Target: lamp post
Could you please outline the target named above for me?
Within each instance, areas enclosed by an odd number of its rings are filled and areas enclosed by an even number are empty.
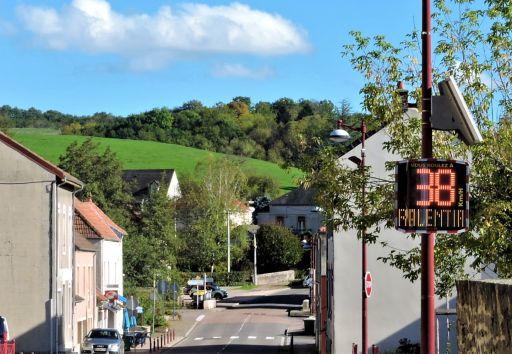
[[[363,119],[361,119],[360,127],[344,124],[342,120],[337,120],[337,128],[330,133],[329,139],[334,142],[339,143],[344,142],[350,139],[350,134],[344,129],[361,132],[362,136],[361,143],[361,155],[360,160],[356,157],[349,159],[358,165],[363,178],[363,182],[361,200],[362,204],[361,215],[364,219],[366,215],[366,206],[365,202],[366,192],[366,184],[364,179],[365,161],[365,143],[367,128]],[[362,353],[367,354],[368,352],[367,300],[367,297],[365,289],[365,277],[367,270],[367,258],[366,235],[367,230],[363,219],[363,226],[361,230],[362,250],[362,263],[361,282],[362,304]]]

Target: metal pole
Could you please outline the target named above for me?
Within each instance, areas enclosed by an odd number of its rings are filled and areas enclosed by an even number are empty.
[[[153,333],[157,333],[155,331],[155,320],[156,302],[156,276],[154,276],[153,289],[153,310],[152,325],[152,329]]]
[[[427,233],[421,235],[421,354],[435,354],[435,312],[434,289],[434,251],[435,233]],[[432,130],[430,121],[431,116],[432,79],[431,44],[431,0],[422,0],[422,158],[432,158]]]
[[[256,233],[253,234],[253,235],[254,261],[254,285],[258,285],[257,278],[257,246]]]
[[[227,244],[228,248],[227,259],[228,257],[227,264],[227,271],[229,274],[231,270],[230,253],[230,213],[228,209],[227,214]]]
[[[366,194],[365,171],[365,150],[366,128],[364,120],[361,120],[361,131],[362,135],[361,154],[361,159],[360,168],[363,179],[362,194],[362,214],[363,220],[362,235],[362,353],[367,354],[368,352],[368,333],[367,310],[367,298],[365,288],[365,277],[367,270],[367,257],[366,234],[367,230],[364,218],[366,215],[366,209],[365,200]]]

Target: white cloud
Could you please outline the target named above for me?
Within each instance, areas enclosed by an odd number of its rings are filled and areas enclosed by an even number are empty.
[[[227,53],[269,56],[305,52],[310,49],[305,32],[281,16],[253,9],[246,5],[237,2],[224,6],[212,6],[194,3],[185,4],[175,10],[168,6],[163,6],[154,14],[135,14],[127,15],[116,12],[106,0],[73,0],[70,4],[58,9],[33,6],[18,6],[18,14],[25,29],[34,34],[38,43],[55,50],[68,50],[75,49],[91,53],[114,53],[127,58],[132,66],[141,69],[154,69],[167,64],[169,60],[190,56],[198,56],[214,53]]]
[[[251,69],[241,64],[229,64],[225,64],[219,65],[212,71],[213,76],[218,77],[225,78],[232,77],[239,78],[260,79],[264,79],[274,75],[274,71],[269,67],[265,67],[257,69]]]

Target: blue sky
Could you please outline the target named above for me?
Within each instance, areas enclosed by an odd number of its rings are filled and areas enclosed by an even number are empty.
[[[342,99],[349,99],[355,111],[360,109],[359,89],[363,81],[340,54],[342,44],[348,42],[348,31],[357,29],[369,34],[383,34],[398,42],[413,26],[421,23],[421,1],[401,0],[384,1],[326,0],[319,1],[289,0],[215,1],[135,0],[0,0],[0,103],[22,108],[35,107],[42,110],[53,109],[72,114],[89,114],[101,111],[124,115],[163,106],[174,107],[192,99],[197,99],[208,105],[227,101],[236,96],[250,96],[254,102],[262,100],[272,101],[281,97],[328,99],[339,105]]]

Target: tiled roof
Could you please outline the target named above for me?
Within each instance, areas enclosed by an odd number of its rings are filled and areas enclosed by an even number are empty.
[[[0,131],[0,141],[14,150],[21,154],[41,167],[59,178],[69,184],[74,186],[75,188],[84,186],[82,182],[75,177],[66,172],[50,162],[44,159],[35,153],[25,147],[5,134]]]
[[[131,190],[133,195],[149,194],[149,188],[152,183],[159,183],[163,180],[167,187],[168,187],[171,181],[172,177],[174,173],[174,169],[152,169],[150,170],[127,170],[123,171],[123,179],[127,182],[131,184]]]
[[[92,238],[100,238],[111,241],[119,241],[127,234],[125,230],[112,221],[99,207],[90,200],[83,202],[77,199],[75,201],[75,210],[79,217],[75,218],[75,225],[77,232],[82,233],[85,237]]]

